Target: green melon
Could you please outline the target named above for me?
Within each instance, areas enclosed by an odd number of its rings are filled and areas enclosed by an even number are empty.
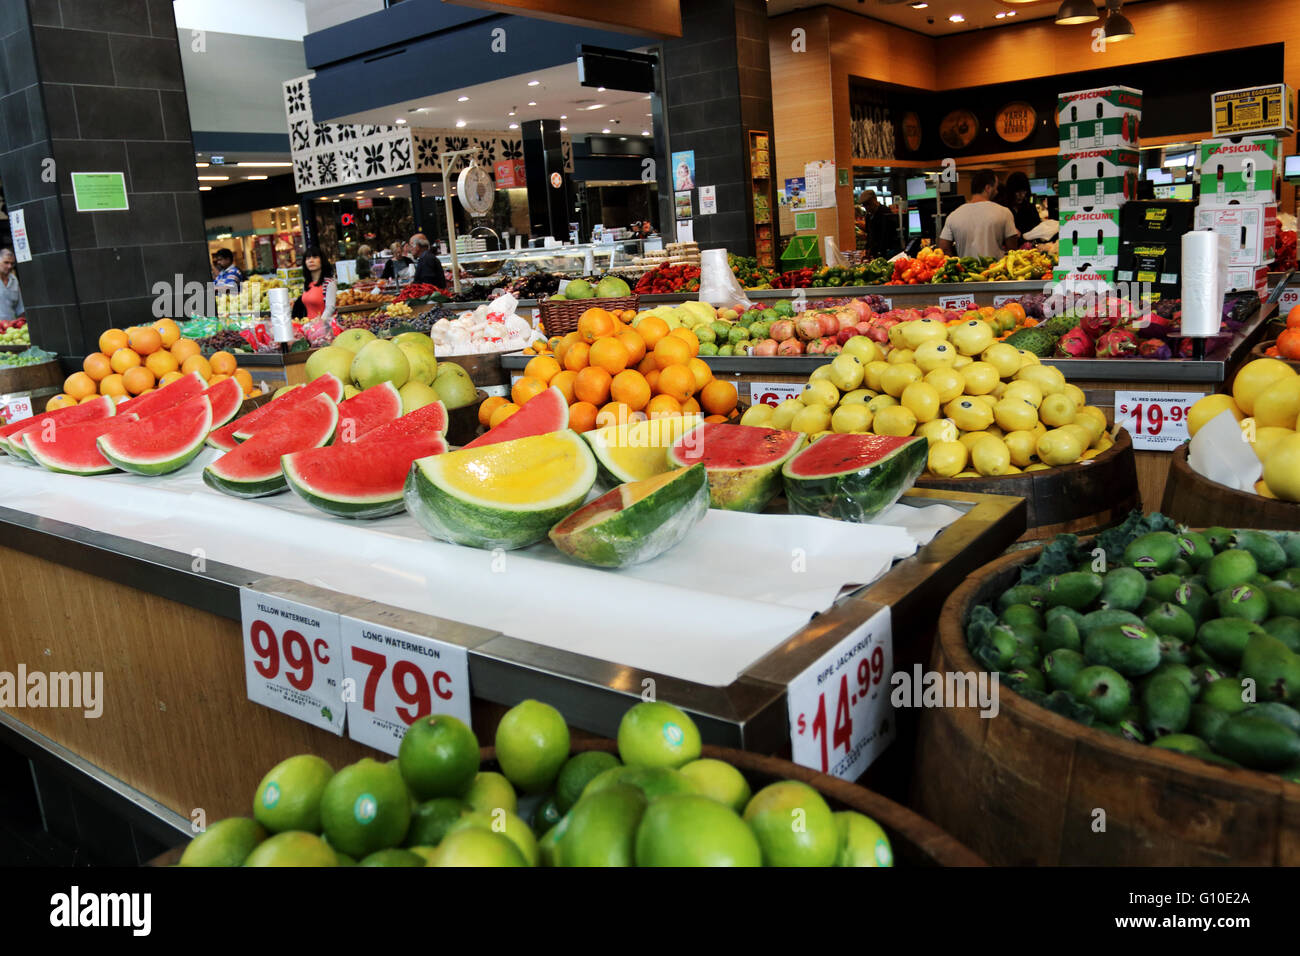
[[[928,444],[925,438],[845,433],[824,436],[784,463],[782,473],[789,510],[792,514],[812,515],[856,522],[867,522],[898,500],[914,483],[927,463]]]

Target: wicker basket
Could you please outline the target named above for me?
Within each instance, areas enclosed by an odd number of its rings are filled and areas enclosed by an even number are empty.
[[[628,296],[609,298],[595,298],[575,300],[544,300],[539,305],[541,321],[548,336],[563,335],[577,330],[579,318],[588,309],[597,307],[608,310],[638,309],[639,295],[633,294]]]

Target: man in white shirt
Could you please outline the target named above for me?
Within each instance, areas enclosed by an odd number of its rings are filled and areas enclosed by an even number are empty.
[[[17,277],[14,271],[16,260],[13,251],[4,247],[0,252],[0,320],[25,319],[25,309]]]
[[[1012,213],[1008,208],[991,200],[998,187],[998,180],[994,171],[982,170],[974,173],[971,198],[951,213],[946,219],[939,241],[940,248],[948,255],[1000,258],[1007,250],[1017,248],[1021,241]]]

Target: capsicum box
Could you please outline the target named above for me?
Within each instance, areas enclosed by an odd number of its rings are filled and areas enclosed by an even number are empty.
[[[1203,203],[1196,209],[1196,226],[1198,230],[1207,229],[1229,237],[1229,268],[1265,266],[1276,257],[1277,224],[1277,207],[1275,203],[1259,204],[1241,204],[1222,206],[1207,205]]]
[[[1200,192],[1202,203],[1222,206],[1231,203],[1272,203],[1275,199],[1275,185],[1280,174],[1280,142],[1277,136],[1251,136],[1204,140],[1199,146]]]
[[[1063,212],[1091,207],[1117,208],[1129,200],[1137,198],[1139,154],[1133,149],[1111,149],[1063,153],[1058,158],[1059,209]]]
[[[1242,89],[1217,92],[1211,95],[1212,117],[1212,136],[1221,137],[1270,132],[1285,134],[1294,133],[1297,127],[1297,104],[1294,90],[1286,84],[1279,83]]]
[[[1082,269],[1058,268],[1052,272],[1053,293],[1058,295],[1091,293],[1102,294],[1110,294],[1115,285],[1116,272],[1115,268],[1088,268]]]
[[[1227,283],[1225,287],[1225,291],[1254,291],[1262,294],[1267,291],[1269,269],[1266,265],[1258,267],[1251,267],[1229,268],[1227,272]]]
[[[1135,148],[1139,140],[1139,130],[1143,104],[1143,91],[1121,86],[1113,86],[1059,94],[1057,109],[1058,129],[1062,152],[1072,153],[1092,149]]]
[[[1060,215],[1060,230],[1058,236],[1059,259],[1064,260],[1086,260],[1100,268],[1112,268],[1117,265],[1120,243],[1120,208],[1091,207],[1072,211],[1062,211]]]

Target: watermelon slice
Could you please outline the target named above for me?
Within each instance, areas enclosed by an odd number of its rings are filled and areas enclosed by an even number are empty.
[[[678,468],[698,463],[705,465],[708,472],[711,508],[750,512],[761,512],[781,488],[781,467],[802,445],[805,436],[800,432],[762,427],[707,422],[682,436],[668,451],[668,460]]]
[[[203,394],[210,400],[212,411],[212,428],[219,428],[228,423],[235,417],[245,398],[243,389],[238,380],[231,377],[211,386]]]
[[[363,434],[356,440],[360,443],[368,443],[374,441],[388,441],[403,438],[421,438],[436,435],[445,436],[449,426],[449,417],[444,404],[438,401],[406,414],[395,420]]]
[[[162,412],[99,436],[97,442],[99,450],[107,460],[120,469],[136,474],[153,476],[171,473],[185,466],[201,451],[212,422],[212,406],[207,394],[203,393]]]
[[[110,472],[116,467],[104,457],[97,447],[97,439],[102,435],[137,421],[139,417],[134,413],[119,414],[115,416],[76,424],[59,426],[49,433],[39,430],[25,433],[23,441],[26,449],[38,463],[50,471],[84,476]]]
[[[203,473],[204,482],[216,490],[238,497],[253,498],[277,493],[285,489],[286,481],[281,465],[281,457],[294,452],[327,445],[333,435],[338,421],[338,406],[328,394],[318,394],[304,402],[300,402],[268,424],[261,426],[251,439],[207,465]]]
[[[587,431],[583,436],[591,446],[598,462],[600,479],[603,487],[611,488],[625,482],[640,481],[671,470],[673,466],[668,462],[667,451],[684,433],[702,424],[703,416],[692,414],[663,416],[639,422],[630,422]]]
[[[330,515],[346,518],[377,518],[405,511],[403,491],[412,462],[417,459],[446,452],[448,447],[441,434],[426,437],[359,443],[342,443],[293,453],[282,457],[282,465],[289,487],[311,505]]]
[[[624,567],[649,561],[678,544],[709,510],[709,487],[706,470],[701,464],[657,474],[653,477],[621,485],[579,509],[552,528],[548,535],[560,551],[582,562],[601,567]]]
[[[254,426],[273,413],[308,400],[318,394],[329,394],[337,402],[342,397],[342,383],[331,374],[327,373],[307,385],[296,388],[222,427],[215,429],[208,437],[208,444],[222,451],[232,451],[239,443],[235,436],[236,431],[252,431]]]
[[[845,433],[826,435],[785,462],[782,469],[786,496],[791,514],[814,515],[856,522],[868,522],[898,500],[916,481],[927,462],[928,442],[924,437]]]
[[[524,404],[520,409],[499,425],[473,440],[464,447],[471,448],[486,446],[509,440],[567,429],[569,420],[568,405],[563,393],[553,386],[538,394]]]
[[[100,396],[97,400],[45,412],[0,428],[0,446],[7,453],[32,463],[31,458],[19,436],[28,430],[41,428],[52,422],[56,427],[115,416],[119,408],[110,396]],[[11,446],[11,440],[17,440],[19,444]]]
[[[435,538],[474,547],[509,550],[525,547],[545,539],[550,529],[580,505],[596,480],[597,464],[588,444],[576,433],[567,429],[476,448],[468,448],[416,460],[407,479],[405,497],[409,513]]]
[[[135,397],[124,402],[118,406],[118,413],[134,413],[143,419],[202,394],[207,388],[207,384],[198,372],[191,372],[159,389]]]
[[[385,381],[362,391],[339,405],[339,422],[336,434],[338,441],[345,443],[354,443],[361,436],[383,425],[396,421],[402,414],[401,398],[396,387],[389,381]]]

